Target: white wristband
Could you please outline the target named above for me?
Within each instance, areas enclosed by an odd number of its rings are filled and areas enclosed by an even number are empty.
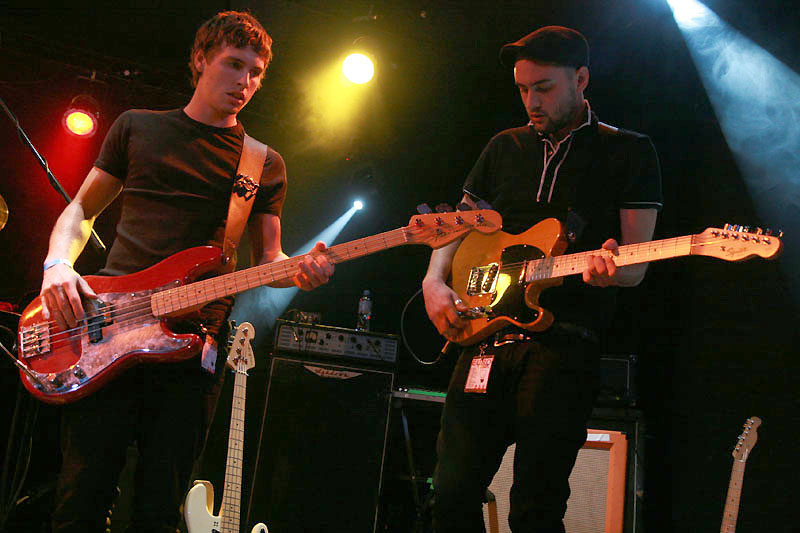
[[[54,266],[58,264],[64,264],[70,267],[70,268],[74,268],[73,263],[67,259],[61,258],[56,258],[45,262],[43,266],[43,272]]]

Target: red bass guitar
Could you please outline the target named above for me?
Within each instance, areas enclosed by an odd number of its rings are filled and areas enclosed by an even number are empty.
[[[133,274],[115,277],[91,276],[84,277],[100,298],[84,302],[86,317],[73,329],[61,330],[54,322],[43,319],[41,302],[38,297],[25,309],[19,326],[18,363],[24,386],[33,396],[47,403],[69,403],[92,393],[126,369],[140,362],[177,362],[198,355],[203,340],[196,334],[177,334],[170,328],[176,319],[184,320],[209,302],[267,284],[288,280],[298,273],[304,255],[198,281],[194,281],[218,269],[223,261],[220,248],[204,246],[189,249],[171,256],[149,268]],[[501,228],[502,217],[490,209],[463,212],[437,213],[413,216],[407,226],[376,235],[329,247],[324,253],[331,263],[339,263],[403,245],[422,244],[439,248],[472,231],[491,233]]]

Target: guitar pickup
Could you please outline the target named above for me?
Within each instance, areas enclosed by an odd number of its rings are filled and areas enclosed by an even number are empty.
[[[109,304],[99,299],[87,299],[88,308],[87,311],[87,330],[90,343],[95,344],[101,342],[103,338],[102,328],[112,324],[113,320],[110,314]]]
[[[470,271],[467,284],[467,295],[472,296],[490,294],[495,293],[499,271],[499,263],[492,263],[488,265],[473,267]]]

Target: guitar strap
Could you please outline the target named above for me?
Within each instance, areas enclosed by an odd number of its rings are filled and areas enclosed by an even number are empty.
[[[223,265],[217,272],[228,273],[235,270],[237,249],[252,208],[259,186],[268,150],[268,146],[245,134],[237,173],[233,181],[230,202],[222,240],[223,258]],[[215,337],[229,313],[233,301],[231,297],[222,301],[212,302],[205,307],[206,312],[207,332],[201,356],[201,367],[211,374],[215,374],[217,358],[217,341]],[[218,241],[220,233],[216,234],[214,241]]]
[[[257,193],[267,154],[268,147],[245,133],[242,150],[236,177],[234,179],[225,228],[223,242],[223,261],[226,265],[234,262],[237,249]]]

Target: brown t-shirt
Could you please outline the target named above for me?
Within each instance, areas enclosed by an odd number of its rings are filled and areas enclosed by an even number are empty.
[[[241,124],[228,128],[219,128],[193,121],[181,109],[166,111],[130,110],[120,115],[107,134],[95,166],[123,181],[122,210],[116,237],[101,275],[124,275],[144,269],[179,251],[208,243],[225,220],[232,190],[232,178],[236,175],[245,131]],[[270,147],[252,212],[280,216],[286,189],[286,174],[284,160]]]

